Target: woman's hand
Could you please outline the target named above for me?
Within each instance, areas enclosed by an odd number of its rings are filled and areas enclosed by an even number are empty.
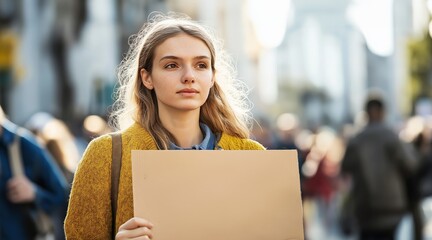
[[[149,222],[149,221],[142,218],[135,217],[130,219],[122,225],[121,225],[115,238],[116,240],[131,239],[152,239],[152,235],[151,230],[153,228],[153,224]]]

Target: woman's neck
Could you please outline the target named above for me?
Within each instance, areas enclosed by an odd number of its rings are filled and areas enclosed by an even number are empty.
[[[194,111],[189,113],[175,114],[167,114],[159,113],[160,118],[163,126],[173,135],[176,141],[176,145],[183,148],[187,148],[201,143],[203,139],[203,135],[199,123],[199,111],[197,115]]]

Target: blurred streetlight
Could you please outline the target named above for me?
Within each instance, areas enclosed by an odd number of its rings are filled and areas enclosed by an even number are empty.
[[[268,0],[264,1],[260,0],[249,0],[248,4],[248,12],[256,34],[259,42],[263,47],[268,48],[274,48],[278,46],[282,43],[288,23],[289,17],[290,17],[291,1],[289,0]]]
[[[425,28],[427,28],[429,23],[430,16],[432,13],[432,1],[430,0],[411,0],[412,10],[412,18],[413,36],[418,39],[418,38],[422,38],[424,35]]]
[[[291,0],[248,0],[248,15],[253,26],[254,32],[261,47],[258,62],[258,80],[259,86],[258,88],[260,97],[263,102],[269,104],[274,103],[277,98],[277,88],[276,57],[274,49],[279,46],[282,42],[292,14],[290,14],[291,6]]]
[[[371,52],[377,55],[384,57],[390,56],[394,51],[394,47],[393,32],[394,28],[393,23],[393,0],[382,0],[378,1],[372,0],[356,0],[350,7],[348,11],[348,16],[363,34],[367,45]]]
[[[432,14],[432,0],[427,0],[427,4],[426,2],[427,6],[428,9],[430,14]]]
[[[432,0],[427,0],[426,3],[427,8],[429,12],[429,15],[432,15]],[[428,29],[430,37],[432,37],[432,21],[429,21],[429,24]]]

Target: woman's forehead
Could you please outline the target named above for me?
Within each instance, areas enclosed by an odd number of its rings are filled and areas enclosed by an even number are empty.
[[[155,60],[163,58],[167,56],[173,56],[179,58],[185,58],[206,57],[211,59],[211,53],[208,47],[203,40],[199,39],[199,38],[182,33],[169,38],[164,41],[156,47],[155,52]]]

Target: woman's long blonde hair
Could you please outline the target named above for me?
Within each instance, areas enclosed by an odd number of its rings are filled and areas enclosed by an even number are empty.
[[[209,49],[211,54],[211,66],[215,76],[215,82],[210,91],[208,98],[201,108],[200,113],[200,121],[208,125],[214,134],[226,133],[241,138],[248,138],[251,120],[250,107],[245,85],[235,78],[235,70],[230,59],[221,46],[220,42],[216,40],[209,30],[186,17],[173,14],[166,15],[155,14],[136,35],[131,36],[130,47],[128,53],[121,63],[118,70],[119,86],[110,122],[115,128],[124,129],[137,122],[150,132],[160,149],[167,149],[170,141],[176,142],[171,133],[164,128],[159,118],[157,100],[154,90],[147,89],[142,83],[139,70],[144,69],[151,74],[155,49],[167,39],[182,33],[195,37],[203,41]]]

